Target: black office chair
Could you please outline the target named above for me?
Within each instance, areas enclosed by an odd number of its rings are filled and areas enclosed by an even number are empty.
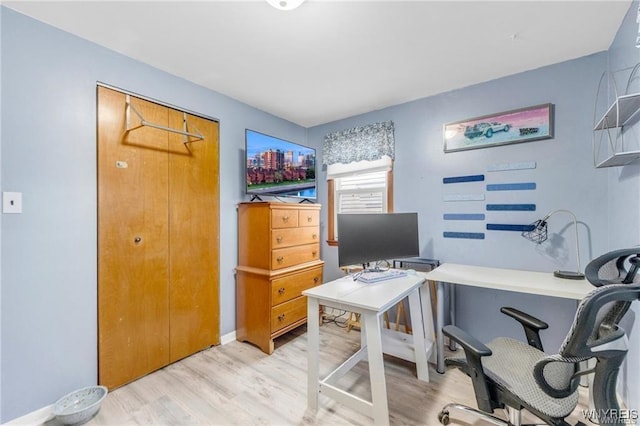
[[[508,338],[498,338],[485,345],[456,326],[445,326],[442,332],[462,347],[465,352],[444,360],[447,366],[457,367],[471,377],[478,409],[454,403],[446,405],[438,415],[438,420],[445,425],[450,422],[450,410],[454,409],[480,416],[484,420],[497,425],[521,425],[521,410],[525,409],[550,425],[570,425],[564,419],[574,411],[578,401],[578,388],[582,375],[594,373],[591,391],[594,399],[595,413],[609,414],[611,418],[599,419],[601,424],[622,425],[626,419],[614,417],[622,413],[615,393],[618,372],[627,352],[628,341],[624,330],[617,326],[633,302],[640,298],[640,276],[636,276],[640,263],[640,247],[613,251],[591,261],[586,268],[585,274],[590,283],[597,287],[580,302],[573,324],[557,354],[549,356],[543,352],[539,331],[549,327],[545,322],[513,308],[501,308],[502,312],[522,323],[528,343]],[[504,420],[492,414],[498,408],[506,409],[508,420]],[[595,361],[595,367],[581,370],[586,365],[592,366]]]

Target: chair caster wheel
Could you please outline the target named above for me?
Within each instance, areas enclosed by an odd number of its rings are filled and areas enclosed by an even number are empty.
[[[441,424],[444,425],[448,425],[450,421],[449,414],[449,412],[447,411],[441,411],[438,415],[438,419]]]

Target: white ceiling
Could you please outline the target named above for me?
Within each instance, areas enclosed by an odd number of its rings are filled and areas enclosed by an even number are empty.
[[[238,0],[234,1],[3,1],[3,5],[121,53],[305,127],[309,127],[582,56],[608,49],[632,0],[570,1],[549,0],[513,1],[363,1],[309,0],[295,11],[278,11],[262,0]]]

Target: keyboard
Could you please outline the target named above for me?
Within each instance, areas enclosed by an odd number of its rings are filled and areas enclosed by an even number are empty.
[[[407,272],[405,271],[394,269],[389,269],[389,270],[378,272],[363,272],[358,276],[357,280],[364,283],[373,283],[386,280],[402,277],[407,275]]]

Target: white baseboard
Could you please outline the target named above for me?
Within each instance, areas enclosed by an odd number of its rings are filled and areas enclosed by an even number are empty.
[[[236,340],[236,332],[235,330],[222,336],[221,337],[221,345],[224,345],[231,342]]]
[[[30,425],[28,426],[37,425],[41,425],[52,419],[53,419],[53,403],[52,405],[47,406],[18,418],[2,424],[3,426]]]

